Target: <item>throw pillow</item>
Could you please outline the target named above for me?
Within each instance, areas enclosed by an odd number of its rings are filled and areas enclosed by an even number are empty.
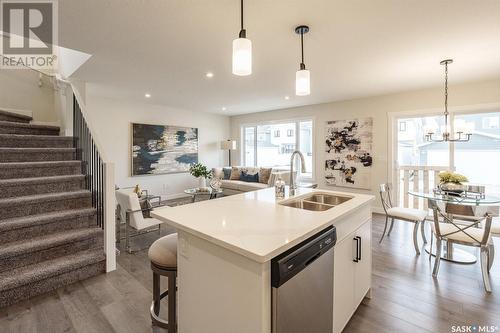
[[[230,177],[229,179],[232,180],[239,180],[241,172],[239,167],[232,167]]]
[[[215,178],[222,178],[223,176],[223,168],[212,168],[212,176]]]
[[[268,184],[270,176],[271,176],[272,168],[261,168],[259,174],[259,182],[264,184]]]
[[[225,180],[229,180],[231,176],[232,170],[231,168],[223,168],[223,179]]]
[[[258,173],[254,174],[250,174],[247,172],[246,171],[242,171],[240,176],[240,180],[242,181],[249,182],[253,182],[258,183],[259,181],[259,175]]]

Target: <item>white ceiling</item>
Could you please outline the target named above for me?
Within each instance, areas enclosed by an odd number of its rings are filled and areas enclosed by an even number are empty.
[[[92,58],[73,76],[96,84],[100,93],[117,98],[145,100],[144,93],[149,92],[153,97],[146,102],[186,109],[232,115],[412,90],[441,85],[443,80],[443,68],[438,64],[441,59],[452,58],[456,61],[450,68],[450,83],[500,78],[500,0],[301,0],[246,0],[245,23],[248,37],[253,41],[253,74],[248,77],[236,77],[231,74],[231,46],[239,31],[239,0],[65,0],[60,2],[59,41],[62,46],[93,54]],[[297,98],[294,93],[294,77],[300,61],[300,42],[293,28],[299,24],[308,24],[312,30],[305,37],[305,62],[312,75],[311,96]],[[207,70],[214,73],[212,80],[205,77]]]

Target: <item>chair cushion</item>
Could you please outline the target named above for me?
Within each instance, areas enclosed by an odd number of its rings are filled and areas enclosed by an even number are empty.
[[[259,190],[261,189],[268,188],[268,186],[269,185],[256,182],[252,183],[248,182],[239,182],[239,184],[237,186],[238,190],[244,192]]]
[[[470,227],[470,228],[465,229],[465,232],[461,231],[443,237],[446,239],[454,240],[467,243],[479,243],[469,236],[470,235],[480,242],[483,240],[484,230],[479,228]],[[439,223],[439,227],[441,235],[445,235],[452,232],[460,230],[456,226],[450,223]],[[432,233],[435,233],[435,224],[431,223]],[[465,234],[466,231],[469,235]]]
[[[427,216],[427,211],[423,210],[416,209],[410,208],[396,207],[392,207],[387,210],[388,215],[392,216],[396,218],[401,218],[407,220],[416,221],[420,221],[424,220]]]
[[[151,262],[157,266],[164,268],[177,268],[177,233],[175,233],[161,238],[155,241],[150,247],[148,253],[149,258]]]
[[[236,180],[222,180],[221,183],[221,188],[244,192],[257,190],[265,188],[269,187],[268,186],[267,184],[256,183],[252,183]]]

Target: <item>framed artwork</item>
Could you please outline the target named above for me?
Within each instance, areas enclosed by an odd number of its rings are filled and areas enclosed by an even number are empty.
[[[198,128],[193,128],[164,125],[158,125],[142,124],[132,123],[132,176],[145,175],[152,175],[189,172],[190,165],[198,162]]]
[[[326,126],[325,151],[326,152],[325,167],[325,181],[329,185],[365,189],[370,189],[371,185],[372,147],[373,118],[364,118],[362,119],[343,120],[327,121]]]

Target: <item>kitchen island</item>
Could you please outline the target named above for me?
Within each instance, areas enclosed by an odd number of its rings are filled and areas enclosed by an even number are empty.
[[[271,260],[281,254],[332,225],[336,228],[337,238],[334,253],[333,321],[333,332],[340,332],[364,297],[369,295],[371,284],[371,203],[373,196],[311,189],[299,189],[293,197],[286,196],[281,200],[276,200],[272,188],[172,208],[168,207],[156,210],[151,214],[178,230],[178,328],[181,333],[205,332],[210,333],[272,333],[271,278]],[[345,196],[348,200],[326,210],[311,210],[292,207],[297,200],[315,195]]]

